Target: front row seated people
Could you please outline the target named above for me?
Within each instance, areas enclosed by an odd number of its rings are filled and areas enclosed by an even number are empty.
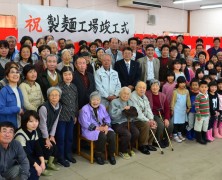
[[[120,140],[120,142],[115,142],[120,144],[120,150],[119,155],[124,159],[130,159],[130,156],[136,155],[132,149],[134,147],[139,136],[139,131],[135,125],[133,121],[137,115],[137,111],[136,114],[132,114],[133,101],[130,99],[131,93],[131,89],[128,87],[122,87],[119,94],[119,98],[113,100],[110,104],[109,109],[109,113],[111,117],[112,128],[113,128],[116,133],[118,133]],[[131,114],[128,118],[128,114],[125,112],[130,110]]]
[[[152,130],[155,135],[157,124],[153,119],[154,119],[154,116],[150,107],[149,101],[145,95],[145,94],[147,87],[146,83],[139,81],[136,86],[134,92],[132,92],[131,99],[132,100],[135,107],[137,109],[138,115],[136,118],[134,123],[135,125],[138,129],[140,133],[139,138],[139,150],[144,154],[150,155],[149,154],[151,153],[148,151],[154,151],[158,150],[153,146],[152,147],[153,139]]]
[[[110,128],[111,121],[110,117],[106,110],[105,106],[101,104],[101,97],[99,93],[100,92],[95,91],[90,94],[90,102],[84,106],[81,110],[79,114],[79,119],[78,119],[81,126],[81,128],[82,136],[88,139],[88,140],[95,141],[95,153],[94,155],[97,163],[101,165],[105,164],[104,160],[104,156],[105,146],[107,142],[108,144],[108,156],[110,163],[110,164],[115,165],[116,161],[114,155],[116,145],[115,143],[116,135],[115,137],[115,132]]]

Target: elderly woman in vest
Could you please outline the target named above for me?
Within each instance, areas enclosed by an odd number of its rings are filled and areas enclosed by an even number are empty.
[[[108,152],[109,160],[112,165],[116,165],[116,161],[114,156],[115,148],[115,134],[111,128],[110,127],[111,120],[109,115],[106,110],[105,106],[101,104],[101,98],[100,94],[96,91],[90,94],[90,103],[85,105],[81,110],[79,116],[79,123],[81,124],[82,136],[92,141],[95,141],[95,158],[97,163],[101,165],[104,165],[104,159],[103,154],[105,150],[105,146],[107,142],[108,144]]]
[[[120,138],[120,151],[119,155],[124,159],[130,159],[130,155],[131,156],[135,155],[134,151],[131,149],[133,146],[134,148],[137,138],[138,140],[139,135],[139,131],[132,121],[134,120],[137,115],[137,110],[135,115],[130,115],[129,117],[126,111],[130,111],[132,112],[133,103],[130,99],[131,92],[130,88],[126,87],[122,87],[120,91],[118,99],[114,99],[111,103],[109,107],[109,113],[111,117],[112,128],[113,128],[115,132],[119,134]],[[131,148],[129,147],[130,142],[131,144]]]
[[[164,127],[166,127],[169,135],[170,134],[171,134],[173,130],[173,123],[170,122],[170,110],[169,103],[168,103],[166,95],[163,93],[159,92],[160,88],[160,83],[158,80],[152,79],[150,82],[150,90],[146,92],[146,95],[150,103],[150,106],[154,115],[154,120],[156,121],[157,125],[157,130],[156,134],[157,140],[158,140],[161,147],[163,148],[169,145],[165,132]],[[160,112],[163,119],[163,121],[160,117],[160,114],[159,114]]]
[[[40,119],[39,127],[40,131],[39,133],[40,141],[43,150],[44,156],[45,159],[50,161],[53,162],[54,158],[56,155],[56,147],[55,134],[61,109],[61,106],[59,102],[62,92],[60,88],[56,87],[52,87],[47,90],[47,94],[48,100],[40,107],[38,111]],[[59,170],[56,168],[55,166],[55,170]]]

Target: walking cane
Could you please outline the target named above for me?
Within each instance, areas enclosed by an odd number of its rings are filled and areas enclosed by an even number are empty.
[[[164,124],[164,128],[168,139],[168,141],[171,147],[171,150],[174,151],[174,149],[171,142],[169,135],[165,126]],[[160,110],[162,109],[157,109],[159,113],[159,115],[163,123],[164,123],[164,120],[163,120]]]
[[[159,148],[161,152],[161,154],[164,154],[163,150],[160,145],[157,139],[156,138],[154,133],[152,129],[150,127],[150,130]]]

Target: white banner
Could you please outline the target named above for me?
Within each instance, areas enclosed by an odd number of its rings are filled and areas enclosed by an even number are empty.
[[[99,38],[103,40],[107,40],[112,37],[116,37],[121,40],[125,40],[133,36],[135,32],[134,29],[134,15],[130,14],[116,13],[112,13],[104,11],[92,10],[87,10],[66,8],[43,6],[38,6],[19,4],[18,23],[18,39],[20,40],[22,36],[27,35],[31,36],[35,41],[40,37],[51,34],[57,40],[60,38],[71,39],[75,42],[80,40],[93,41],[97,38]]]

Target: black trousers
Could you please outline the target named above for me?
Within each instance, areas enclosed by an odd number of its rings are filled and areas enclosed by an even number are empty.
[[[98,139],[99,140],[95,141],[95,147],[96,145],[95,149],[96,153],[104,153],[105,149],[105,146],[107,142],[108,144],[108,154],[109,156],[113,156],[115,151],[116,144],[115,139],[116,139],[115,137],[116,135],[114,131],[108,131],[108,132],[106,135],[104,132],[100,132],[99,135]]]
[[[44,156],[45,160],[48,160],[50,156],[56,157],[57,155],[57,147],[55,143],[51,141],[50,141],[52,145],[53,146],[49,149],[45,147],[46,143],[45,144],[45,139],[44,138],[40,138],[40,144],[43,151]]]
[[[130,124],[129,127],[130,128],[128,131],[128,123],[126,122],[125,122],[121,124],[116,124],[112,125],[112,127],[116,133],[118,133],[120,137],[120,143],[119,141],[120,147],[120,152],[125,153],[129,152],[128,151],[129,144],[131,143],[131,147],[134,147],[139,136],[139,131],[136,126],[132,123],[129,123]],[[118,143],[117,141],[116,143]]]
[[[177,134],[179,132],[183,133],[185,129],[185,124],[174,124],[173,134]]]

